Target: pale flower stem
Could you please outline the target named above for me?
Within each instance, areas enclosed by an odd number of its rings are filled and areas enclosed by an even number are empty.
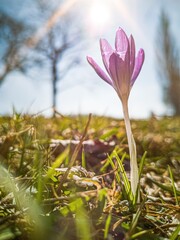
[[[133,135],[132,134],[131,126],[129,116],[128,107],[128,103],[126,102],[124,102],[122,103],[123,107],[124,118],[125,124],[127,137],[129,149],[130,159],[130,180],[132,192],[135,198],[138,185],[139,180],[138,169],[137,161],[136,150],[136,146]],[[138,192],[137,202],[139,202],[139,194]]]

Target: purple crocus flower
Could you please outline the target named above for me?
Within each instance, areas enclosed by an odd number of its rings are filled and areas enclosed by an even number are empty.
[[[120,28],[116,31],[115,46],[115,50],[111,47],[107,40],[103,39],[100,40],[100,44],[102,59],[105,67],[108,74],[105,73],[92,58],[88,56],[87,59],[89,63],[100,77],[109,84],[115,89],[122,103],[125,123],[128,142],[129,148],[131,173],[130,172],[131,189],[134,197],[139,201],[139,193],[138,184],[139,180],[136,149],[136,145],[133,136],[129,117],[128,106],[128,100],[131,89],[135,81],[139,74],[143,64],[144,60],[144,50],[142,49],[139,50],[136,57],[135,43],[132,35],[128,38],[125,32]]]
[[[100,40],[100,46],[102,58],[105,67],[108,74],[105,73],[92,58],[88,56],[87,59],[89,63],[94,69],[98,75],[115,89],[122,102],[127,101],[132,87],[135,81],[139,74],[144,61],[144,50],[140,49],[136,57],[135,54],[135,44],[134,39],[132,35],[128,38],[125,32],[119,27],[116,33],[115,44],[115,50],[111,47],[107,40],[103,39]]]

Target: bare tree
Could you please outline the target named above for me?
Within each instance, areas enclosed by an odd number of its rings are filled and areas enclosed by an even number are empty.
[[[161,82],[163,88],[164,102],[170,104],[173,109],[174,113],[174,115],[179,116],[180,114],[180,61],[179,50],[177,47],[174,39],[170,29],[170,22],[167,16],[163,11],[160,19],[160,23],[158,31],[158,49],[156,49],[157,55],[157,62],[158,70]]]
[[[67,16],[61,20],[54,26],[50,30],[39,43],[36,48],[37,51],[44,56],[47,61],[50,70],[52,86],[52,100],[53,116],[57,115],[56,114],[57,108],[58,82],[63,79],[68,72],[75,66],[80,63],[79,55],[73,53],[78,46],[81,40],[81,33],[76,27],[71,24],[73,21],[71,17]]]
[[[18,52],[22,44],[25,40],[26,39],[29,32],[28,28],[25,25],[25,24],[13,18],[2,12],[0,12],[0,42],[1,46],[0,59],[1,66],[0,75],[0,84],[1,84],[9,73],[15,70],[17,70],[24,73],[26,70],[27,58],[24,56],[23,58],[19,56]]]
[[[58,83],[72,68],[80,62],[79,55],[75,52],[81,41],[83,39],[82,34],[78,20],[77,14],[73,16],[73,12],[71,10],[72,6],[71,1],[68,2],[60,0],[49,1],[37,0],[31,5],[30,14],[32,17],[27,17],[24,23],[18,21],[18,20],[4,14],[0,15],[0,35],[4,41],[5,50],[2,53],[1,62],[3,67],[0,68],[0,81],[2,82],[9,73],[15,70],[18,70],[24,73],[33,68],[48,68],[50,73],[52,85],[52,98],[53,115],[55,116],[57,105]],[[27,25],[32,27],[26,28]]]

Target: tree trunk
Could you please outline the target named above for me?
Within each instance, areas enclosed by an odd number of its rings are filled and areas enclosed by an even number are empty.
[[[52,89],[53,87],[52,92],[52,100],[53,106],[52,104],[53,113],[53,117],[55,117],[56,113],[56,109],[57,105],[56,107],[57,101],[56,103],[57,91],[57,79],[58,81],[57,72],[57,63],[56,59],[54,59],[52,65]]]

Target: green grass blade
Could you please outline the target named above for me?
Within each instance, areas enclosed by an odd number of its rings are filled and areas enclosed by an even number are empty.
[[[108,161],[110,164],[112,168],[115,172],[115,176],[117,181],[119,185],[121,185],[121,181],[118,171],[117,172],[116,167],[113,161],[112,162],[112,157],[110,156],[108,156]]]
[[[11,193],[12,191],[14,198],[14,199],[18,209],[21,210],[23,209],[21,202],[22,203],[21,199],[20,194],[22,194],[21,192],[16,185],[15,179],[11,176],[7,169],[6,169],[2,166],[0,166],[0,184],[2,184],[3,188],[4,186],[6,192],[10,192]]]
[[[114,154],[118,163],[119,168],[121,175],[122,173],[122,178],[124,183],[124,187],[129,200],[132,201],[133,201],[133,195],[131,189],[130,183],[124,168],[123,163],[122,163],[126,155],[125,153],[122,157],[122,158],[121,160],[116,152],[114,152]]]
[[[30,222],[34,224],[35,228],[34,229],[34,233],[35,234],[40,237],[37,239],[42,239],[44,238],[44,235],[46,227],[46,221],[42,221],[41,218],[42,213],[43,215],[41,208],[37,204],[37,202],[32,199],[30,195],[19,186],[18,185],[15,178],[7,171],[4,167],[0,166],[0,182],[1,186],[0,187],[4,188],[7,194],[12,192],[13,194],[16,205],[19,211],[22,211]],[[38,238],[35,238],[35,235],[33,235],[32,240],[36,239]]]
[[[55,169],[59,167],[61,165],[68,155],[69,151],[69,147],[67,147],[64,151],[64,152],[59,155],[54,162],[47,172],[46,179],[47,180],[51,178],[55,172]]]
[[[170,186],[168,186],[164,184],[162,184],[156,181],[151,177],[148,177],[149,180],[164,190],[169,192],[174,193],[173,188]],[[180,191],[176,189],[176,193],[179,197],[180,195]]]
[[[78,208],[76,212],[75,222],[76,224],[76,231],[77,239],[82,240],[91,240],[91,232],[89,220],[88,215],[84,208],[82,207],[84,206],[82,206]]]
[[[145,230],[141,231],[132,235],[130,239],[132,240],[133,239],[138,239],[138,238],[143,236],[144,235],[149,234],[147,233],[152,233],[152,230]],[[142,238],[141,237],[141,239],[142,239]]]
[[[177,240],[180,238],[177,238],[179,234],[180,232],[180,225],[178,225],[178,226],[173,233],[170,238],[170,240],[175,240],[178,239]]]
[[[104,140],[111,137],[116,134],[117,134],[118,130],[118,128],[114,128],[108,131],[102,135],[101,134],[100,139]]]
[[[170,176],[172,183],[173,190],[176,202],[176,205],[179,205],[177,194],[175,185],[172,171],[169,165],[168,164],[168,168]]]
[[[104,165],[101,167],[100,172],[106,172],[109,165],[110,165],[110,161],[106,161]],[[110,155],[109,157],[112,159],[114,155],[114,151],[118,152],[118,153],[122,152],[122,149],[119,149],[119,147],[117,145],[114,150]]]
[[[85,154],[84,147],[82,147],[82,167],[85,168],[86,168],[86,163]]]
[[[107,239],[110,226],[111,222],[112,215],[110,214],[112,213],[110,213],[107,218],[106,220],[105,227],[104,235],[104,239]]]
[[[144,200],[139,207],[136,212],[133,216],[133,218],[128,234],[128,236],[131,237],[133,233],[134,232],[138,222],[140,216],[142,211],[142,209],[144,205],[145,200]]]
[[[139,167],[139,178],[140,180],[141,176],[145,162],[146,157],[147,153],[147,151],[145,151],[141,159]]]
[[[13,230],[9,227],[5,228],[7,229],[1,230],[0,235],[0,240],[6,240],[15,239],[16,237],[21,236],[21,232],[17,229],[16,228],[14,232],[11,231]]]

